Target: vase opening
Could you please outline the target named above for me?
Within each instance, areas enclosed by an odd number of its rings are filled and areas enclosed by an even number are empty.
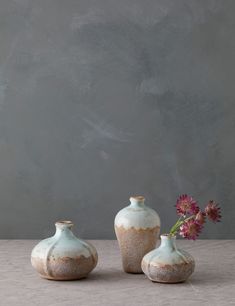
[[[162,238],[165,239],[163,238],[170,239],[174,238],[172,239],[176,238],[176,235],[173,235],[166,233],[162,234],[161,233],[161,238]]]
[[[56,227],[61,228],[71,228],[73,225],[72,221],[64,220],[60,221],[58,221],[55,223]]]

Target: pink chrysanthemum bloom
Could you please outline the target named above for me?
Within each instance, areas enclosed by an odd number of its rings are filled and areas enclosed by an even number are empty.
[[[196,216],[195,218],[195,222],[196,220],[199,224],[203,225],[206,221],[206,213],[201,211],[199,211]]]
[[[205,209],[206,217],[207,215],[208,219],[215,223],[216,222],[220,222],[221,217],[221,213],[220,208],[215,202],[216,201],[210,200]]]
[[[202,225],[198,223],[195,219],[190,219],[181,225],[179,234],[184,238],[194,240],[198,237],[202,229]]]
[[[188,194],[182,194],[177,200],[176,206],[177,214],[181,216],[183,216],[189,214],[197,214],[199,210],[199,208],[196,201],[190,196],[186,195]]]

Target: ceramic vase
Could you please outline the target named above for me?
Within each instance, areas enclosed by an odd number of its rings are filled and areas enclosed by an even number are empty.
[[[176,238],[169,235],[161,235],[161,242],[160,247],[152,251],[145,255],[142,261],[142,270],[150,280],[154,282],[167,283],[177,283],[186,281],[193,272],[195,267],[195,263],[194,259],[190,254],[183,250],[178,249],[176,245]]]
[[[141,264],[142,259],[144,255],[155,248],[159,234],[160,230],[160,219],[156,211],[146,206],[144,197],[140,196],[132,197],[130,199],[131,204],[119,211],[115,218],[115,231],[118,241],[122,257],[122,262],[124,271],[128,273],[142,273]]]
[[[55,235],[38,243],[32,251],[31,260],[32,265],[43,278],[55,280],[72,280],[84,278],[94,269],[97,263],[98,257],[96,250],[91,244],[75,237],[71,229],[73,225],[71,221],[60,221],[56,223],[56,230]]]

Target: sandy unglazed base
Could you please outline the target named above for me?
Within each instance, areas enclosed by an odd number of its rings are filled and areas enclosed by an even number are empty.
[[[148,277],[151,281],[155,282],[166,283],[178,283],[186,281],[193,272],[195,267],[195,264],[194,260],[189,259],[187,263],[176,264],[172,265],[154,265],[150,263],[151,264],[147,263],[144,259],[142,263],[142,268],[144,272]]]
[[[143,229],[141,228],[137,229],[133,227],[129,228],[125,228],[122,226],[115,226],[115,230],[118,240],[121,252],[122,258],[123,268],[125,272],[130,273],[143,273],[141,267],[141,263],[142,259],[145,255],[156,247],[157,240],[159,236],[160,229],[159,225],[153,228],[147,228]]]
[[[93,270],[97,263],[97,258],[94,256],[87,257],[81,256],[75,258],[65,257],[59,258],[55,258],[52,256],[46,260],[40,258],[36,258],[32,257],[32,264],[38,272],[40,276],[47,279],[56,280],[73,280],[85,278],[89,273]]]

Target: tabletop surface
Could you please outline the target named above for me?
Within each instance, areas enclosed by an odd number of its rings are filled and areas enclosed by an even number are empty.
[[[178,246],[189,252],[194,256],[196,263],[195,272],[187,282],[179,284],[162,284],[150,282],[142,273],[137,275],[124,273],[122,269],[120,256],[117,241],[109,240],[95,240],[91,241],[97,249],[99,256],[99,261],[97,266],[87,279],[76,281],[51,281],[40,278],[30,265],[30,254],[33,247],[37,242],[32,240],[0,240],[0,269],[1,273],[0,284],[0,305],[7,306],[47,305],[52,306],[56,305],[67,306],[114,305],[131,306],[144,305],[177,306],[208,305],[219,306],[235,305],[235,240],[204,240],[192,241],[178,240]]]

